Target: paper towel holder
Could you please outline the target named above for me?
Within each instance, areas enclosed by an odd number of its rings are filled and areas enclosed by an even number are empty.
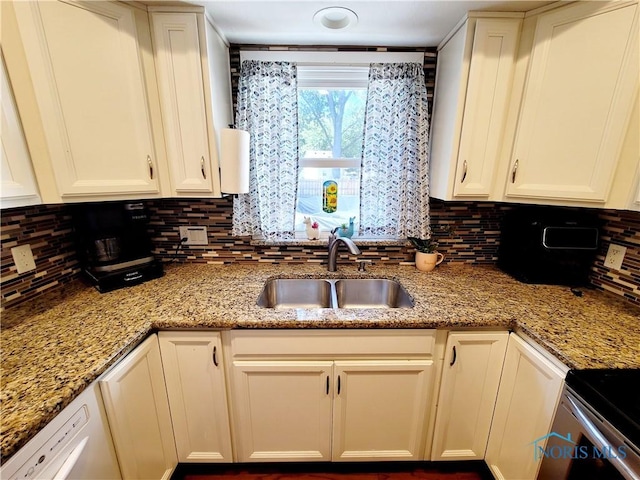
[[[220,171],[221,193],[235,195],[249,193],[249,166],[250,136],[249,132],[237,128],[230,123],[229,128],[222,129],[220,137]]]

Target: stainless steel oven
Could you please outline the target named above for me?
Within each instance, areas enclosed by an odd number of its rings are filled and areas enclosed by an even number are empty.
[[[553,425],[545,446],[535,447],[542,461],[538,480],[615,480],[619,479],[640,480],[640,451],[638,439],[639,430],[637,413],[640,407],[638,370],[601,371],[569,372]]]

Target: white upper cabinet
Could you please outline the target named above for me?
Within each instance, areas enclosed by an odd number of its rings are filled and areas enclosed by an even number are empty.
[[[431,195],[440,199],[471,198],[487,199],[491,192],[500,152],[511,90],[521,23],[521,18],[476,18],[470,17],[439,47],[431,145]]]
[[[4,57],[0,54],[1,66],[1,90],[2,118],[1,131],[2,149],[0,153],[1,172],[0,185],[0,208],[24,206],[41,203],[37,185],[32,167],[30,154],[25,139],[22,126],[5,66]]]
[[[219,108],[225,113],[230,102],[230,88],[228,88],[226,101],[213,106],[213,91],[221,86],[211,86],[209,64],[215,62],[216,54],[222,54],[226,60],[225,68],[217,76],[223,79],[228,78],[228,49],[221,41],[202,13],[180,12],[151,12],[154,50],[166,147],[171,176],[172,194],[179,196],[220,196],[217,144],[214,128],[226,127],[231,120],[230,115],[225,116],[224,125],[214,125],[212,109]],[[218,83],[230,84],[217,78]]]
[[[603,206],[609,196],[638,87],[638,2],[578,2],[542,14],[537,18],[530,58],[506,181],[506,200],[517,201],[522,198],[539,199],[542,204],[547,200],[567,200],[569,204]]]
[[[49,1],[45,2],[14,2],[15,13],[42,123],[59,195],[64,202],[89,199],[147,197],[159,195],[158,172],[139,36],[149,32],[137,27],[137,15],[146,20],[146,13],[121,3],[111,2],[85,2]]]

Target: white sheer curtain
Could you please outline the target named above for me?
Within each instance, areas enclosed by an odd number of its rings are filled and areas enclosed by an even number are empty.
[[[399,63],[383,64],[377,63],[370,66],[365,122],[364,142],[361,175],[360,235],[375,238],[404,238],[411,236],[426,238],[431,234],[429,226],[428,157],[428,145],[429,125],[426,90],[422,65],[415,63]]]
[[[242,63],[238,94],[237,127],[250,132],[250,193],[241,195],[234,199],[233,235],[249,235],[270,240],[294,239],[294,228],[298,167],[297,77],[296,65],[288,62],[266,62],[247,60]]]

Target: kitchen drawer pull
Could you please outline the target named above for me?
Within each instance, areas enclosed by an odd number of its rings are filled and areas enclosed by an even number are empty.
[[[212,356],[214,365],[217,367],[218,367],[217,350],[217,346],[214,346],[213,349],[213,354]]]
[[[153,179],[154,177],[154,173],[153,164],[150,156],[148,154],[147,157],[147,161],[149,169],[149,173],[150,179]]]
[[[463,167],[463,171],[461,181],[462,184],[465,180],[467,175],[467,171],[468,165],[466,160],[464,160]]]
[[[339,395],[341,391],[341,379],[340,375],[338,375],[337,386],[337,394]]]
[[[329,394],[330,384],[330,380],[329,375],[327,375],[326,380],[326,392],[327,396]]]
[[[204,179],[206,179],[205,164],[204,156],[202,156],[201,159],[201,172]]]
[[[452,361],[450,362],[450,366],[453,366],[455,363],[457,358],[457,354],[455,344],[453,347],[453,352]]]
[[[519,164],[519,160],[517,159],[516,158],[512,172],[512,174],[511,183],[515,183],[516,176]]]

